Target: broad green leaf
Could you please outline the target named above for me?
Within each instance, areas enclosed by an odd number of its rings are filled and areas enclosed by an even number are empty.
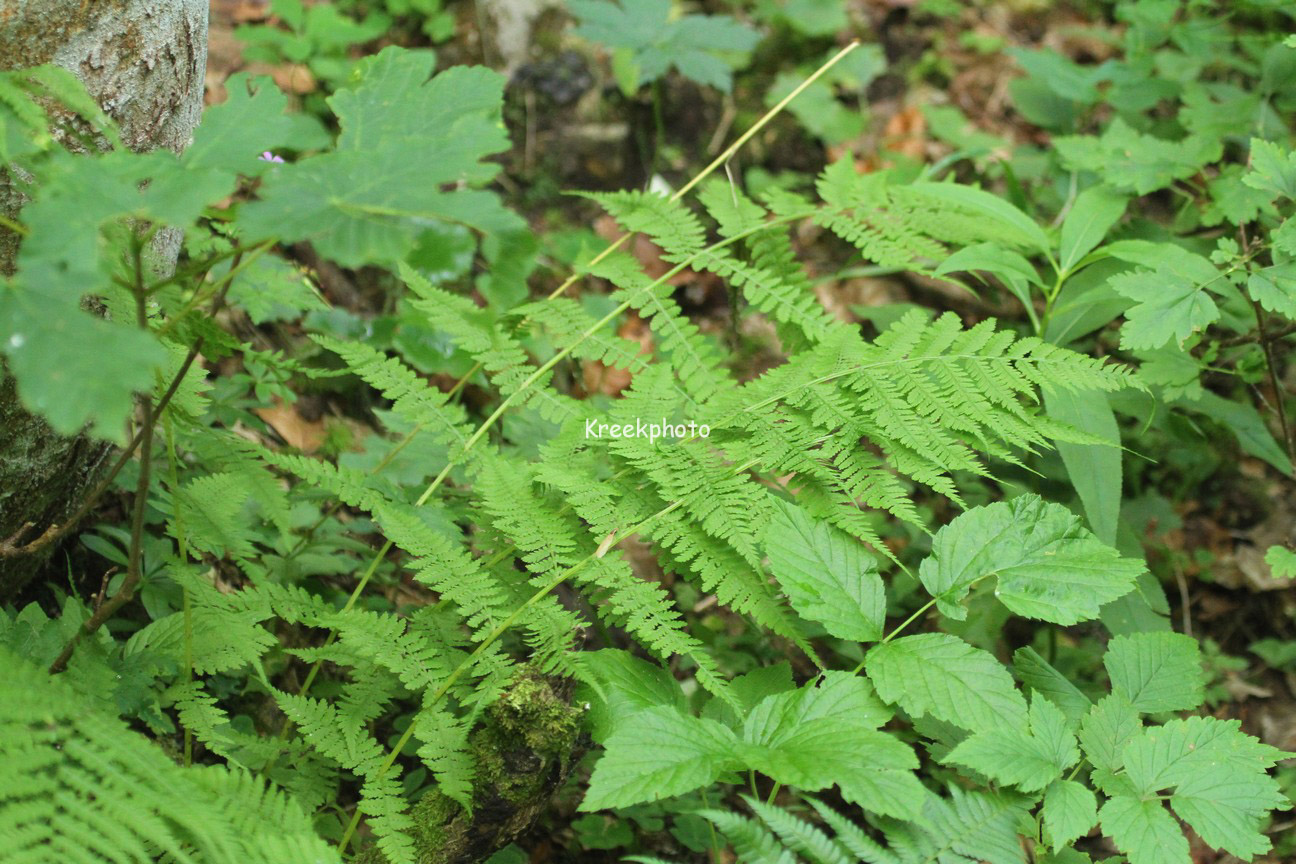
[[[845,29],[849,25],[844,5],[838,0],[785,0],[781,11],[782,16],[793,29],[808,36],[832,36]]]
[[[1267,548],[1264,561],[1270,568],[1273,579],[1290,579],[1296,576],[1296,554],[1285,547],[1276,545]]]
[[[1047,236],[1036,222],[1003,198],[980,189],[953,183],[915,182],[909,187],[925,196],[933,197],[983,216],[997,223],[999,228],[1008,231],[1019,245],[1036,252],[1049,253],[1052,247]]]
[[[914,818],[924,801],[924,790],[913,772],[919,765],[910,747],[891,735],[876,730],[892,713],[875,695],[867,680],[844,672],[826,672],[820,681],[794,691],[769,696],[756,705],[743,724],[743,754],[745,764],[776,780],[811,792],[837,784],[847,799],[871,811],[902,818]]]
[[[0,284],[0,348],[17,383],[19,398],[28,410],[43,417],[59,434],[75,435],[88,424],[94,436],[125,444],[125,422],[134,408],[133,393],[151,390],[156,372],[168,361],[165,349],[150,335],[133,327],[101,320],[75,306],[60,310],[32,292]]]
[[[1289,318],[1296,319],[1296,264],[1287,264],[1258,271],[1250,276],[1247,282],[1247,292],[1268,311],[1275,312]]]
[[[897,704],[914,717],[932,716],[965,729],[976,731],[1003,727],[1022,728],[1028,719],[1026,703],[1007,670],[990,654],[948,634],[931,633],[904,637],[873,647],[866,656],[866,671],[879,696],[889,703]]]
[[[1095,794],[1082,784],[1073,780],[1059,780],[1052,783],[1045,792],[1042,808],[1042,817],[1051,845],[1055,852],[1059,852],[1080,837],[1086,835],[1097,823],[1097,804]]]
[[[1098,391],[1061,390],[1054,388],[1044,388],[1043,393],[1046,411],[1048,415],[1071,426],[1092,437],[1106,441],[1108,445],[1075,443],[1058,440],[1055,444],[1083,506],[1087,520],[1096,537],[1104,543],[1115,546],[1122,492],[1122,456],[1120,432],[1107,395]]]
[[[1111,228],[1123,216],[1127,200],[1101,185],[1086,190],[1078,196],[1063,222],[1060,235],[1060,252],[1059,265],[1064,272],[1069,271],[1092,250],[1098,246]]]
[[[1065,345],[1109,324],[1112,320],[1121,315],[1132,305],[1131,301],[1111,288],[1108,281],[1111,276],[1127,268],[1120,262],[1102,254],[1100,250],[1087,257],[1085,265],[1079,272],[1066,280],[1053,306],[1052,312],[1044,328],[1044,340],[1059,345]]]
[[[1296,152],[1285,152],[1274,143],[1254,137],[1251,141],[1251,170],[1242,181],[1253,188],[1289,198],[1296,198]]]
[[[765,697],[750,712],[743,725],[743,739],[750,743],[775,746],[798,732],[799,725],[813,721],[849,721],[870,729],[877,729],[892,719],[893,713],[878,697],[868,680],[845,672],[827,671],[817,681],[802,688]]]
[[[1179,345],[1218,319],[1220,312],[1211,295],[1198,284],[1165,266],[1155,270],[1139,270],[1114,276],[1110,283],[1112,289],[1136,302],[1126,313],[1126,322],[1121,331],[1121,346],[1129,350],[1158,348],[1172,341]]]
[[[1121,635],[1143,632],[1169,632],[1173,629],[1169,619],[1169,604],[1162,585],[1152,573],[1145,572],[1136,579],[1135,589],[1122,597],[1103,606],[1099,619],[1112,635]]]
[[[1211,716],[1172,720],[1162,726],[1143,730],[1125,746],[1124,759],[1127,776],[1136,793],[1145,800],[1171,788],[1170,805],[1209,845],[1224,849],[1246,860],[1269,850],[1271,842],[1259,831],[1269,810],[1287,806],[1289,802],[1267,770],[1287,754],[1241,732],[1239,720],[1220,720]]]
[[[710,785],[733,763],[737,742],[732,732],[714,721],[692,717],[670,707],[655,707],[632,715],[624,720],[606,742],[606,751],[594,768],[589,788],[579,809],[586,811],[628,806],[678,795]]]
[[[673,65],[686,78],[727,91],[732,87],[733,58],[742,58],[751,51],[759,40],[757,33],[729,16],[687,15],[672,18],[670,0],[568,0],[568,8],[581,23],[576,32],[578,36],[630,54],[624,64],[638,71],[636,84],[641,85],[663,77]]]
[[[261,154],[279,149],[303,150],[326,145],[329,139],[320,130],[303,141],[301,118],[287,114],[287,97],[268,77],[252,82],[242,73],[230,77],[226,84],[228,98],[222,103],[209,108],[194,133],[193,140],[180,159],[187,168],[213,168],[246,175],[256,175],[270,169],[274,164],[260,159]]]
[[[1060,505],[1047,503],[1034,494],[969,510],[938,531],[932,542],[932,554],[920,565],[919,578],[936,600],[941,613],[961,621],[967,615],[961,602],[973,584],[992,575],[997,577],[996,595],[1010,610],[1025,616],[1067,625],[1097,617],[1100,606],[1129,592],[1145,566],[1139,561],[1123,558],[1117,551],[1094,537],[1070,511]]]
[[[1188,841],[1176,821],[1158,799],[1146,800],[1131,796],[1120,795],[1109,799],[1099,811],[1099,818],[1104,832],[1114,840],[1118,848],[1128,857],[1130,864],[1190,864]]]
[[[766,548],[772,572],[786,593],[793,608],[806,618],[821,623],[832,636],[858,641],[876,641],[882,637],[886,613],[885,589],[873,558],[860,542],[825,522],[817,521],[795,505],[780,500],[766,535]]]
[[[1093,104],[1100,98],[1096,84],[1108,79],[1107,66],[1082,66],[1051,49],[1037,50],[1011,49],[1010,53],[1030,76],[1044,85],[1060,97],[1085,105]]]
[[[1157,632],[1115,637],[1109,643],[1104,662],[1110,677],[1113,691],[1127,699],[1134,708],[1142,713],[1156,713],[1168,711],[1190,710],[1200,705],[1203,698],[1203,679],[1199,645],[1192,637],[1177,633]]]
[[[1041,285],[1038,273],[1025,257],[1018,253],[993,243],[983,243],[965,247],[942,261],[932,275],[939,276],[962,271],[985,271],[996,275],[1021,303],[1029,309],[1033,309],[1030,288],[1030,284]]]
[[[601,689],[601,698],[591,699],[591,724],[595,731],[595,740],[603,740],[623,721],[648,708],[672,705],[682,711],[686,706],[683,692],[677,682],[660,666],[621,650],[604,649],[582,654],[580,659],[585,668]]]
[[[1112,775],[1122,768],[1124,748],[1142,726],[1138,713],[1123,697],[1113,694],[1104,698],[1093,707],[1082,722],[1079,736],[1086,758],[1097,768]]]
[[[340,91],[330,100],[342,128],[337,151],[278,167],[264,178],[259,201],[248,204],[241,217],[245,238],[273,237],[286,241],[309,238],[345,266],[399,261],[413,251],[429,223],[462,224],[487,234],[521,229],[521,219],[503,208],[494,192],[456,188],[460,183],[481,184],[496,175],[499,166],[482,161],[509,146],[500,118],[503,80],[496,72],[476,67],[455,67],[431,78],[433,58],[429,54],[390,48],[362,64],[362,76],[354,88]]]
[[[1060,778],[1062,774],[1079,760],[1080,756],[1075,737],[1068,727],[1064,714],[1046,698],[1036,695],[1031,703],[1029,714],[1029,730],[1008,725],[976,732],[957,745],[943,761],[963,766],[1001,783],[1015,785],[1024,791],[1039,791]]]
[[[1171,141],[1139,133],[1118,117],[1106,128],[1101,137],[1085,136],[1056,137],[1053,143],[1065,166],[1074,170],[1092,171],[1098,174],[1106,185],[1118,190],[1128,190],[1141,196],[1195,174],[1204,166],[1219,159],[1223,148],[1219,139],[1191,134],[1180,141]]]
[[[1013,668],[1019,680],[1030,689],[1052,701],[1063,712],[1071,726],[1076,726],[1093,705],[1090,699],[1032,648],[1024,646],[1013,654]]]
[[[1289,456],[1279,444],[1256,409],[1247,402],[1227,399],[1207,390],[1203,390],[1196,400],[1178,403],[1184,408],[1204,414],[1230,429],[1237,438],[1244,451],[1265,461],[1284,474],[1290,475],[1293,471]]]

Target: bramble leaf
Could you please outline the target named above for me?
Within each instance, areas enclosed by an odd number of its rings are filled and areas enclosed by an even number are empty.
[[[931,633],[904,637],[873,647],[866,656],[866,671],[879,696],[889,703],[897,704],[916,719],[927,714],[971,731],[1001,728],[1024,728],[1027,721],[1027,705],[1006,669],[990,654],[948,634]]]
[[[1060,779],[1063,773],[1078,761],[1080,756],[1075,737],[1067,727],[1066,717],[1047,699],[1038,695],[1031,702],[1029,714],[1029,730],[1008,725],[979,731],[965,739],[943,761],[964,766],[1002,783],[1015,785],[1024,791],[1037,791]]]
[[[799,507],[780,500],[766,537],[766,546],[771,569],[786,593],[793,608],[806,618],[822,623],[829,633],[840,638],[862,641],[876,641],[882,637],[886,611],[885,590],[875,561],[861,543],[833,526],[814,519]]]
[[[595,767],[581,810],[589,811],[653,801],[685,793],[712,784],[734,761],[737,740],[731,731],[715,721],[693,717],[671,707],[654,707],[626,718],[606,741],[606,751]]]
[[[1199,645],[1191,636],[1169,632],[1140,633],[1112,638],[1103,661],[1110,675],[1113,692],[1122,696],[1140,713],[1149,713],[1192,709],[1200,705],[1203,698],[1203,678]]]
[[[481,160],[508,147],[500,116],[504,79],[497,73],[480,67],[454,67],[432,78],[432,55],[389,48],[362,65],[360,82],[352,89],[339,91],[331,101],[342,127],[336,151],[279,167],[265,176],[260,200],[248,205],[240,220],[248,238],[276,237],[287,242],[310,238],[340,264],[394,263],[412,252],[429,222],[458,223],[486,233],[520,229],[520,218],[503,208],[494,193],[476,189],[447,189],[451,184],[482,184],[497,174],[498,166]],[[390,110],[398,102],[404,110]]]
[[[759,39],[758,34],[729,16],[711,15],[687,15],[672,19],[670,0],[569,0],[568,9],[582,22],[576,33],[581,37],[624,51],[636,87],[663,77],[673,65],[685,77],[727,92],[732,86],[732,68],[728,58],[750,52]]]
[[[1060,851],[1091,830],[1097,822],[1097,804],[1095,794],[1084,785],[1073,780],[1057,780],[1046,789],[1043,800],[1042,818],[1054,851]]]
[[[1220,312],[1211,295],[1185,276],[1164,266],[1154,271],[1145,269],[1116,275],[1109,283],[1114,290],[1137,303],[1126,312],[1126,322],[1121,331],[1121,347],[1132,350],[1158,348],[1171,341],[1180,344],[1218,319]]]
[[[996,596],[1011,610],[1023,616],[1069,625],[1098,617],[1099,607],[1128,593],[1145,566],[1138,560],[1124,558],[1114,549],[1096,539],[1070,511],[1060,505],[1047,503],[1034,494],[969,510],[938,531],[933,539],[931,555],[921,563],[919,578],[935,598],[941,613],[961,621],[967,613],[961,602],[973,584],[992,575],[997,576]]]

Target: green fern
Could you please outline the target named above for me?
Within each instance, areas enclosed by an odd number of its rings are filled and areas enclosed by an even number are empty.
[[[0,647],[10,684],[0,705],[0,837],[7,861],[23,864],[111,860],[149,864],[163,854],[177,861],[229,864],[241,862],[338,861],[336,853],[316,835],[308,817],[288,797],[238,769],[178,767],[149,742],[42,670]]]

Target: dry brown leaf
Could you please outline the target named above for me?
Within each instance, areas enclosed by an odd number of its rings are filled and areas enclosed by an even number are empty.
[[[272,405],[256,409],[254,413],[269,425],[288,445],[306,453],[315,453],[327,437],[324,420],[309,421],[302,417],[295,407],[287,405],[277,399]]]
[[[582,373],[584,386],[587,393],[601,393],[609,395],[617,395],[631,384],[632,375],[628,370],[611,367],[599,362],[588,361],[583,364]],[[651,354],[654,345],[651,330],[645,321],[636,314],[630,313],[618,328],[617,335],[640,344],[640,356]]]

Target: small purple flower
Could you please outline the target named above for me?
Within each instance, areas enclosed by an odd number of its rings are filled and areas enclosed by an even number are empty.
[[[260,155],[259,160],[262,161],[279,164],[283,164],[285,161],[282,157],[274,155],[271,151],[265,151]]]

